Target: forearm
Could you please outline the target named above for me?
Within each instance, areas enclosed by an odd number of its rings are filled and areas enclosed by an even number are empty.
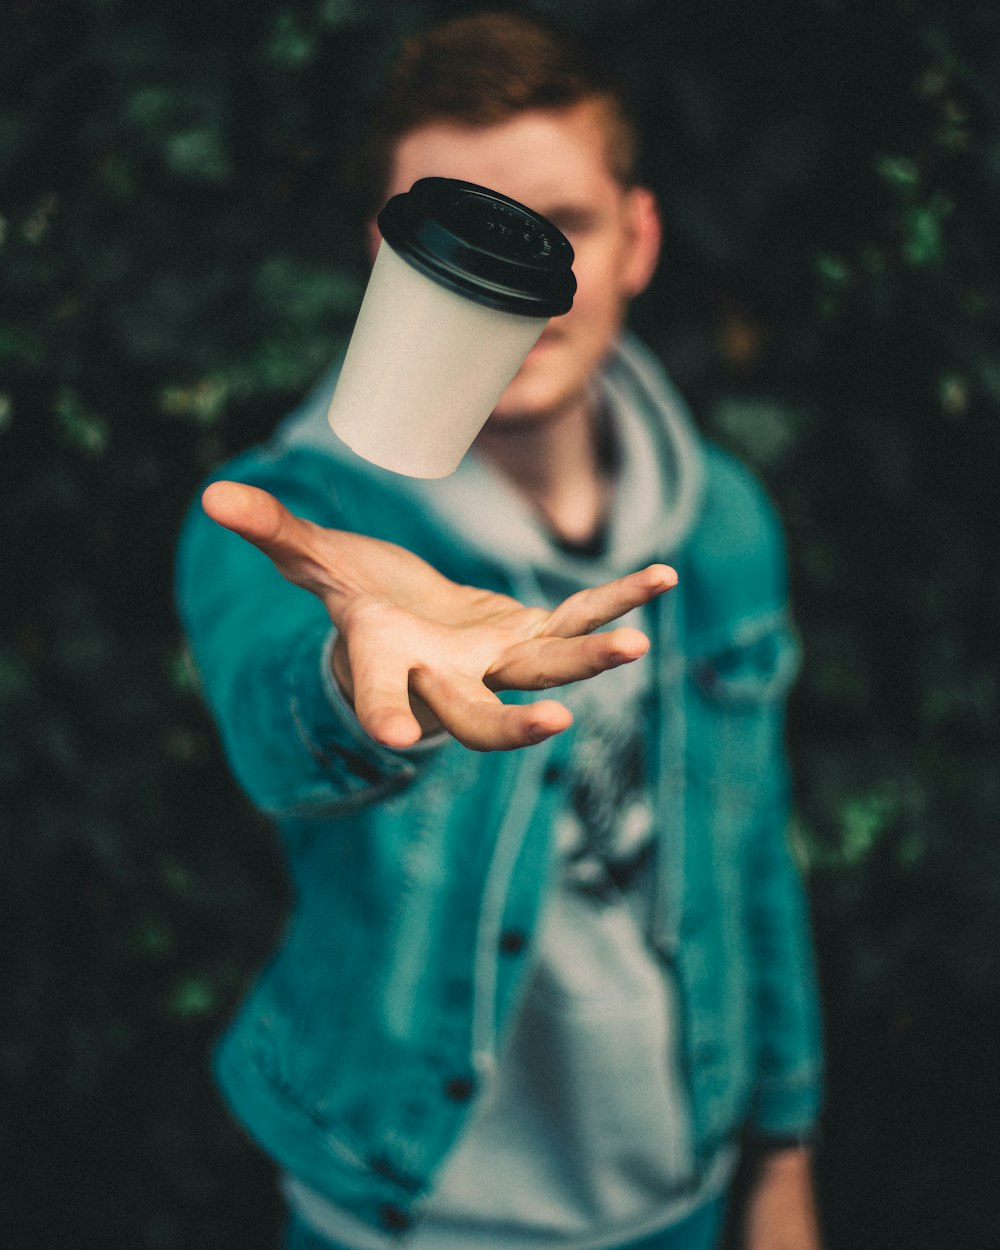
[[[812,1172],[812,1151],[807,1145],[758,1150],[749,1161],[750,1173],[745,1204],[739,1223],[741,1250],[821,1250],[821,1235]]]

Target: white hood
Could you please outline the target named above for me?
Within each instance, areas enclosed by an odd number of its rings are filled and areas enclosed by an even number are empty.
[[[623,574],[655,560],[666,560],[684,543],[694,521],[701,496],[703,469],[698,439],[685,406],[650,353],[629,335],[616,347],[600,379],[601,401],[613,421],[620,462],[605,551],[599,557],[579,557],[556,546],[535,512],[507,478],[487,460],[471,451],[451,477],[430,480],[410,478],[375,467],[355,454],[331,433],[325,415],[337,374],[330,374],[279,430],[275,441],[279,450],[306,446],[324,453],[410,497],[425,515],[436,518],[455,543],[506,567],[530,600],[532,583],[546,583],[546,594],[566,594],[583,585]]]

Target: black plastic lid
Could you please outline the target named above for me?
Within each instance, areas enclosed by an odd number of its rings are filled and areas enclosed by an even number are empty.
[[[409,191],[392,197],[377,218],[382,237],[404,260],[440,284],[486,306],[521,315],[549,317],[569,312],[577,284],[572,272],[573,250],[568,240],[551,222],[518,202],[488,188],[452,179],[432,177],[418,180]]]

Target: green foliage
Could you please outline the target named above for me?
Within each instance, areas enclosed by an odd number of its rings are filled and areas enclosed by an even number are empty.
[[[473,7],[463,3],[312,0],[264,5],[16,0],[0,43],[0,532],[4,536],[0,658],[0,876],[5,1008],[0,1062],[2,1209],[19,1248],[72,1244],[220,1250],[276,1244],[269,1172],[217,1107],[207,1073],[208,1046],[282,924],[286,891],[271,834],[235,791],[197,695],[170,602],[176,529],[201,477],[217,460],[261,437],[322,371],[349,330],[364,278],[355,201],[343,173],[386,51],[412,25]],[[998,1241],[993,1187],[997,1078],[992,1057],[1000,972],[994,932],[1000,894],[997,637],[1000,566],[994,474],[1000,448],[1000,18],[989,0],[764,1],[763,5],[552,0],[529,7],[567,19],[625,74],[649,134],[645,173],[663,194],[665,249],[661,278],[635,309],[635,324],[663,356],[709,433],[759,469],[785,519],[806,665],[790,714],[799,850],[810,876],[830,1041],[830,1099],[820,1177],[831,1246],[971,1250]]]

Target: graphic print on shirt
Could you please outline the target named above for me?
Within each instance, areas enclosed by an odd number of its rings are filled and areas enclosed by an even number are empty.
[[[606,682],[598,697],[586,698],[577,716],[577,739],[569,785],[571,800],[558,825],[558,847],[567,883],[599,900],[606,900],[625,888],[646,861],[652,849],[652,817],[644,755],[643,704],[649,687],[647,662],[640,661],[601,675]]]

